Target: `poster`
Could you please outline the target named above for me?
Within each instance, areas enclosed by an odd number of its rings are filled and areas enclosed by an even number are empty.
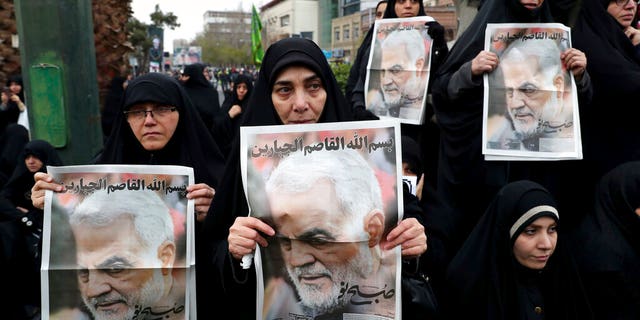
[[[427,90],[430,71],[432,40],[428,34],[428,26],[424,23],[435,20],[427,16],[409,18],[380,19],[375,21],[374,29],[365,82],[365,102],[367,110],[382,118],[394,118],[409,124],[422,124],[427,95]]]
[[[541,160],[582,159],[582,153],[576,84],[572,74],[564,67],[560,55],[571,46],[570,29],[562,24],[552,23],[544,24],[488,24],[485,39],[485,50],[496,53],[500,61],[495,71],[484,75],[483,140],[483,152],[486,160]]]
[[[193,201],[186,200],[186,187],[194,181],[192,168],[176,166],[88,165],[83,166],[47,167],[48,173],[65,188],[62,192],[47,191],[45,198],[42,264],[41,268],[42,318],[47,319],[195,319],[195,274]]]
[[[317,317],[396,319],[401,318],[400,261],[400,247],[385,251],[379,244],[402,217],[401,147],[400,140],[400,123],[395,120],[369,121],[277,126],[241,127],[241,149],[245,156],[241,157],[243,180],[251,215],[269,223],[276,231],[276,235],[268,239],[269,245],[256,251],[255,258],[257,277],[257,314],[259,319],[313,319]]]

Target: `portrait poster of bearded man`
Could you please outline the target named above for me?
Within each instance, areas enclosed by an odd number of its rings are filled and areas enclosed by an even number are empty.
[[[427,94],[427,89],[430,71],[430,54],[433,41],[427,32],[428,28],[427,22],[434,21],[432,17],[426,16],[383,19],[375,21],[371,49],[367,69],[365,84],[366,91],[365,100],[366,108],[381,118],[395,118],[406,124],[422,124]]]
[[[564,25],[553,23],[541,24],[488,24],[485,39],[485,50],[498,54],[499,63],[495,69],[484,75],[483,153],[486,160],[515,159],[519,157],[529,160],[540,159],[581,159],[582,155],[578,111],[578,101],[575,80],[563,64],[561,54],[571,47],[570,30]]]

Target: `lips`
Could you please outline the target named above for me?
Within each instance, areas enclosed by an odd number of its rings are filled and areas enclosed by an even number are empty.
[[[533,115],[528,113],[517,113],[513,115],[514,120],[521,122],[527,122],[533,119]]]
[[[148,133],[144,133],[143,135],[144,137],[148,137],[152,136],[151,137],[160,135],[160,133],[158,132],[146,132]]]
[[[327,275],[321,274],[319,275],[303,275],[299,276],[299,280],[301,284],[315,286],[320,286],[326,280],[331,280],[329,276]]]
[[[100,312],[103,313],[112,314],[116,314],[122,311],[121,308],[126,307],[126,303],[124,301],[117,299],[119,300],[115,300],[103,301],[95,303],[94,306],[95,310]]]
[[[549,259],[549,255],[544,255],[546,256],[536,256],[535,259],[536,261],[541,262],[545,262]]]
[[[300,124],[313,123],[313,120],[290,120],[289,123],[292,124]]]

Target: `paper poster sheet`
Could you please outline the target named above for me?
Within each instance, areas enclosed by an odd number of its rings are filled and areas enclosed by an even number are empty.
[[[428,81],[430,74],[430,56],[432,44],[432,40],[427,32],[428,26],[424,23],[435,20],[427,16],[408,18],[380,19],[375,22],[365,82],[365,100],[366,108],[381,118],[395,118],[404,123],[413,124],[420,124],[424,121],[423,116],[426,103]]]
[[[484,75],[483,153],[486,160],[545,160],[582,159],[582,153],[576,84],[573,75],[564,67],[560,55],[571,46],[570,29],[562,24],[554,23],[541,23],[539,24],[488,24],[485,35],[485,50],[495,52],[499,58],[498,67],[494,71]]]
[[[194,182],[192,168],[179,166],[87,165],[83,166],[47,167],[48,172],[63,188],[62,192],[46,191],[45,200],[41,276],[42,318],[68,320],[93,319],[196,319],[195,307],[194,202],[186,199],[186,187]]]
[[[251,216],[257,217],[274,227],[277,235],[269,238],[269,245],[256,251],[255,260],[258,281],[257,308],[258,319],[313,319],[317,317],[384,319],[401,319],[400,260],[400,247],[383,251],[381,242],[402,217],[401,160],[400,123],[395,120],[372,121],[256,127],[241,127],[241,149],[245,156],[241,157],[243,179]]]

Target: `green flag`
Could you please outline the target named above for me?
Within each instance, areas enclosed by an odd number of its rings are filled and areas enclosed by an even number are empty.
[[[262,41],[261,37],[262,25],[257,11],[254,4],[252,7],[252,16],[251,25],[252,31],[251,35],[252,45],[252,55],[253,61],[256,65],[260,66],[264,55],[264,52],[262,46]]]

